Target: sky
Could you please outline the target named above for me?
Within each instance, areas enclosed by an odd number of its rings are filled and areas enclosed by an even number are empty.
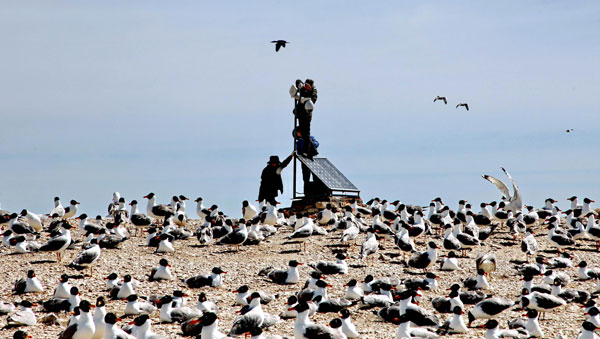
[[[573,195],[600,199],[599,123],[600,85],[600,4],[596,1],[508,1],[500,3],[461,1],[305,1],[301,3],[278,1],[127,1],[77,2],[18,1],[0,3],[0,122],[0,204],[3,209],[49,213],[56,195],[65,203],[76,198],[83,213],[104,215],[114,190],[145,207],[144,194],[156,192],[158,202],[167,203],[173,194],[204,198],[205,204],[216,204],[233,217],[240,215],[241,201],[257,199],[260,174],[271,154],[283,158],[292,152],[293,102],[287,91],[296,79],[313,78],[319,93],[310,130],[320,143],[320,156],[326,157],[358,187],[365,201],[373,196],[422,205],[439,196],[454,208],[460,198],[476,204],[501,198],[495,187],[481,178],[483,173],[507,180],[499,167],[504,166],[516,180],[526,203],[539,207],[548,196],[559,200],[559,206],[567,207],[566,198]],[[292,166],[283,172],[284,192],[278,200],[288,207],[292,190]],[[276,53],[270,40],[285,39],[291,43]],[[448,104],[432,101],[438,95],[447,96]],[[454,107],[461,102],[468,102],[470,111]]]

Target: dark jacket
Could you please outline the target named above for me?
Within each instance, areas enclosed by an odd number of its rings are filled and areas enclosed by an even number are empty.
[[[317,103],[316,102],[318,98],[317,91],[316,87],[314,87],[310,90],[306,90],[303,86],[299,91],[300,93],[300,97],[310,97],[313,103]]]
[[[313,103],[317,103],[316,102],[318,98],[317,91],[316,87],[314,87],[310,90],[306,90],[303,86],[299,91],[300,96],[302,99],[302,97],[306,98],[310,97]],[[295,110],[295,115],[296,113],[299,118],[301,118],[305,116],[309,116],[309,120],[310,120],[312,113],[307,112],[305,108],[305,103],[302,103],[302,100],[298,100],[297,103]]]
[[[263,170],[261,176],[261,184],[260,184],[258,200],[261,201],[265,199],[269,199],[278,196],[278,191],[283,192],[283,184],[280,173],[282,172],[279,170],[285,168],[291,161],[294,155],[290,155],[278,166],[273,166],[269,163]]]
[[[318,141],[313,137],[315,136],[310,136],[310,141],[305,143],[305,139],[300,137],[296,139],[296,149],[297,153],[302,155],[310,159],[311,159],[315,156],[319,154],[318,153],[317,149],[319,145]]]

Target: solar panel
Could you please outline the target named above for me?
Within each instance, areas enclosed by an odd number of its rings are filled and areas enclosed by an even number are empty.
[[[313,175],[323,182],[331,191],[359,192],[358,188],[347,179],[327,158],[314,158],[311,160],[300,155],[297,155],[298,160],[309,168]]]

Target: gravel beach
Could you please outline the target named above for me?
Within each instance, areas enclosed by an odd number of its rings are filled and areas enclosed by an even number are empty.
[[[392,241],[381,242],[374,265],[360,260],[359,248],[366,235],[361,233],[357,240],[358,246],[354,249],[339,244],[340,230],[330,231],[328,235],[310,237],[306,242],[307,252],[298,252],[298,244],[288,242],[287,237],[292,231],[291,227],[281,226],[277,234],[256,246],[242,246],[238,253],[234,247],[218,245],[200,246],[195,237],[175,242],[175,253],[164,255],[154,254],[154,248],[145,246],[147,236],[133,237],[121,244],[121,249],[104,249],[94,268],[94,277],[82,276],[86,271],[79,272],[67,267],[80,250],[67,250],[63,255],[63,263],[57,263],[55,253],[11,254],[14,248],[0,247],[3,264],[0,279],[3,283],[0,289],[0,302],[15,302],[24,299],[39,303],[50,298],[61,274],[69,274],[71,285],[79,287],[82,298],[94,303],[98,296],[108,297],[103,278],[114,272],[121,277],[127,273],[142,282],[136,293],[143,296],[171,294],[175,290],[182,290],[190,295],[188,305],[195,305],[198,294],[202,291],[219,306],[219,328],[227,334],[239,307],[233,306],[235,295],[232,291],[245,284],[252,290],[262,290],[279,295],[278,299],[263,307],[266,312],[278,314],[283,310],[285,299],[299,290],[313,269],[307,264],[323,260],[334,261],[334,251],[347,250],[349,254],[349,274],[327,276],[327,282],[334,286],[328,289],[330,297],[343,297],[345,290],[344,284],[354,278],[361,282],[368,273],[378,278],[387,277],[409,278],[424,277],[424,273],[406,267]],[[433,311],[430,300],[437,296],[445,296],[449,286],[475,274],[475,257],[481,253],[495,253],[498,262],[488,294],[516,301],[523,285],[511,261],[525,259],[519,247],[521,241],[515,241],[506,229],[499,229],[479,247],[468,251],[468,258],[459,258],[461,272],[441,272],[437,263],[432,271],[439,275],[439,288],[434,291],[422,291],[423,297],[420,306]],[[576,338],[584,318],[583,311],[578,304],[569,304],[547,314],[540,323],[547,337],[553,338],[560,333],[566,338]],[[351,316],[362,338],[395,338],[396,327],[377,318],[371,310],[358,310],[358,306],[353,306]],[[301,282],[295,285],[277,285],[258,275],[259,269],[270,266],[284,269],[292,258],[306,264],[300,266]],[[208,274],[213,266],[219,266],[225,271],[224,288],[189,289],[182,280],[198,274]],[[16,279],[25,277],[28,269],[33,269],[45,288],[44,293],[13,295],[11,290]],[[600,260],[593,241],[579,240],[576,248],[567,250],[573,255],[573,265],[585,259],[591,268],[600,266]],[[25,328],[33,338],[54,338],[64,329],[68,316],[59,313],[60,326],[39,324]],[[148,282],[148,275],[162,257],[168,259],[175,277],[172,281]],[[157,311],[152,317],[154,331],[169,338],[182,337],[179,324],[160,324]],[[560,270],[572,277],[567,288],[594,291],[595,281],[577,281],[577,267]],[[548,240],[545,229],[539,226],[536,238],[540,245],[539,254],[548,258],[557,256]],[[265,333],[293,337],[294,319],[281,321]],[[502,328],[506,328],[506,321],[524,315],[523,311],[515,307],[498,317]],[[107,299],[107,311],[122,315],[126,301]],[[432,240],[441,246],[441,235],[417,237],[417,250],[425,250],[426,240]],[[475,338],[484,336],[484,329],[472,328],[467,335],[451,335],[455,338]],[[340,314],[315,314],[312,320],[322,325]],[[0,338],[12,338],[13,329],[0,331]],[[186,224],[187,229],[194,231],[199,223],[196,219]],[[34,308],[38,319],[45,315],[40,304]],[[80,231],[74,227],[72,234],[75,239],[83,239]],[[48,236],[44,233],[38,241],[45,242]],[[436,314],[444,321],[449,314]],[[447,251],[440,249],[437,256],[445,255]],[[5,324],[7,316],[1,316],[0,323]],[[485,321],[479,320],[472,325],[482,325]],[[534,282],[540,282],[542,277],[536,277]],[[465,312],[473,307],[467,306]]]

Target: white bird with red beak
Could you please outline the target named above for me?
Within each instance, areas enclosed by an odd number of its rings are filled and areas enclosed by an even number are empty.
[[[170,270],[171,265],[169,264],[167,260],[163,258],[159,262],[159,266],[153,268],[150,274],[149,279],[151,281],[168,280],[172,280],[173,276]]]

